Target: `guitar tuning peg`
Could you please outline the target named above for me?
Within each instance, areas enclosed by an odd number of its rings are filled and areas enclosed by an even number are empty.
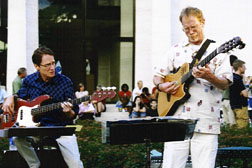
[[[111,87],[112,90],[116,90],[116,87],[114,86]]]
[[[104,91],[108,88],[105,87],[100,88]]]

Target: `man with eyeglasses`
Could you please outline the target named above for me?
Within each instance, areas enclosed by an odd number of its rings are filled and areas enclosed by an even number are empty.
[[[62,126],[69,125],[73,124],[73,120],[78,113],[78,105],[73,105],[66,100],[74,99],[74,93],[73,84],[71,80],[67,77],[61,74],[55,72],[55,62],[54,55],[53,51],[46,47],[40,47],[34,51],[32,58],[33,64],[37,70],[34,74],[29,75],[24,78],[22,88],[17,92],[16,96],[19,98],[28,100],[32,101],[39,96],[44,95],[49,95],[52,99],[53,103],[61,102],[61,108],[50,112],[45,114],[36,121],[41,126]],[[72,135],[73,136],[67,136],[55,137],[55,139],[58,144],[61,151],[63,157],[68,166],[72,168],[82,168],[83,164],[80,158],[80,156],[76,136]],[[28,164],[30,168],[37,168],[40,166],[40,162],[30,142],[28,142],[27,137],[14,137],[13,139],[18,151]],[[3,105],[2,109],[6,112],[13,113],[14,109],[14,95],[9,96]]]
[[[189,152],[191,155],[193,168],[214,168],[218,145],[218,134],[220,134],[220,111],[219,111],[221,104],[221,90],[228,88],[230,82],[232,82],[232,71],[229,62],[229,57],[225,54],[220,54],[203,67],[199,66],[198,68],[193,67],[192,72],[193,77],[195,78],[188,88],[191,96],[185,103],[180,105],[176,111],[174,116],[187,119],[198,119],[192,139],[183,141],[165,142],[164,146],[163,161],[163,168],[185,168]],[[178,91],[180,85],[178,85],[175,81],[169,82],[165,82],[164,80],[167,75],[175,70],[185,63],[191,63],[195,55],[206,39],[203,30],[205,24],[205,20],[200,9],[192,7],[183,8],[179,18],[186,36],[187,36],[187,40],[180,43],[171,48],[165,57],[168,57],[168,64],[164,66],[157,66],[155,69],[155,73],[153,81],[159,91],[162,92],[173,95]],[[216,49],[216,45],[211,43],[207,50],[202,57],[202,61],[208,54]]]

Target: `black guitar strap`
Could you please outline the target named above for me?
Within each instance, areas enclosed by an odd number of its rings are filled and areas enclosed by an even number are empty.
[[[199,61],[203,55],[210,44],[211,43],[215,43],[215,41],[208,39],[203,43],[203,44],[197,53],[196,56],[195,55],[191,63],[190,64],[190,69],[191,69],[195,66],[196,66]]]

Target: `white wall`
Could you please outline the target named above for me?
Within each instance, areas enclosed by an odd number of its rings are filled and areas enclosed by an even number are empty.
[[[170,46],[170,0],[136,0],[136,17],[135,52],[135,88],[138,80],[142,80],[144,87],[148,87],[150,91],[154,85],[152,81],[153,73],[152,74],[153,67],[161,61],[165,62],[167,60],[162,56],[165,52]]]

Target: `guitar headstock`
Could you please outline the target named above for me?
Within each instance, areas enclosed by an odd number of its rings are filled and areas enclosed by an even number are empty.
[[[245,43],[242,42],[241,38],[237,36],[237,37],[234,38],[226,42],[219,47],[217,51],[219,53],[226,53],[231,50],[235,48],[242,49],[245,47]]]
[[[114,87],[102,87],[100,88],[92,94],[92,100],[102,101],[103,100],[107,98],[114,98],[116,95],[116,91],[115,93],[116,87],[112,86]]]

